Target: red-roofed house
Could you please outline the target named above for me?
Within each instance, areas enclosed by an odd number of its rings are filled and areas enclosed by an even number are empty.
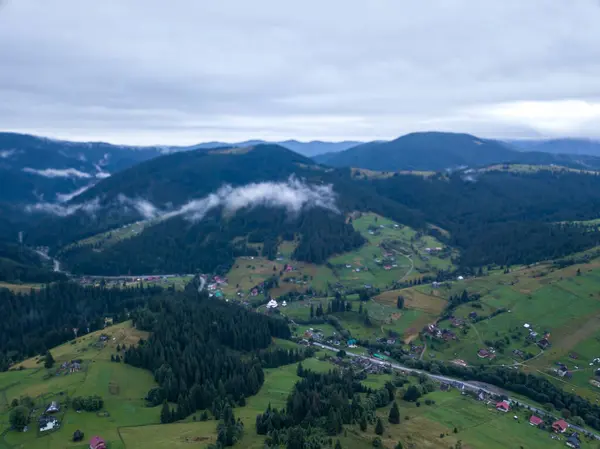
[[[510,410],[510,406],[508,402],[506,401],[501,401],[496,404],[496,409],[498,410],[506,413],[507,412]]]
[[[541,418],[534,415],[532,415],[529,421],[530,425],[535,426],[539,426],[543,421]]]
[[[562,419],[560,419],[552,424],[552,427],[555,432],[559,433],[563,433],[567,430],[569,426],[567,422]]]
[[[100,437],[98,436],[94,436],[90,441],[90,449],[106,449],[106,445],[104,440]]]

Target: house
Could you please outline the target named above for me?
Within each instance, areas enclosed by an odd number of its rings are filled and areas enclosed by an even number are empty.
[[[478,316],[476,312],[472,311],[474,312],[470,312],[468,316],[469,316],[470,319],[474,319]]]
[[[451,325],[454,327],[462,327],[464,324],[464,320],[463,320],[459,318],[452,317],[451,320]]]
[[[269,309],[274,309],[278,307],[278,302],[273,299],[272,299],[266,304],[266,308]]]
[[[496,408],[497,410],[505,413],[509,411],[510,409],[510,404],[506,401],[501,401],[496,404]]]
[[[543,423],[543,420],[541,418],[534,415],[532,415],[529,421],[530,425],[537,427],[538,426]]]
[[[396,340],[394,339],[389,339],[385,342],[389,345],[394,345],[396,342]]]
[[[391,265],[385,265],[384,268],[384,270],[388,271],[392,269]]]
[[[573,433],[572,435],[567,438],[566,445],[570,447],[575,449],[579,449],[581,447],[581,443],[580,441],[577,433]]]
[[[550,343],[547,338],[543,338],[537,342],[537,345],[542,349],[546,349],[549,345],[550,347]]]
[[[456,340],[456,334],[450,330],[444,329],[442,331],[442,338],[446,341],[452,340]]]
[[[555,432],[559,433],[563,433],[567,430],[569,426],[567,422],[562,419],[561,419],[557,421],[556,421],[552,424],[552,428]]]
[[[287,306],[287,302],[285,300],[282,302],[282,306],[285,307]]]
[[[44,416],[41,416],[38,422],[39,424],[39,428],[40,432],[44,432],[56,429],[60,426],[58,419],[52,416],[42,415]]]
[[[52,401],[51,403],[46,410],[46,413],[55,413],[60,411],[60,407],[58,403],[56,401]]]
[[[490,357],[490,353],[485,349],[480,349],[477,354],[478,357],[481,358],[488,358]]]
[[[106,444],[104,440],[100,437],[99,436],[95,436],[90,440],[90,444],[89,448],[92,449],[106,449]]]

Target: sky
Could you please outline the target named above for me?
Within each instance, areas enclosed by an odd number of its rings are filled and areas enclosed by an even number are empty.
[[[505,0],[499,1],[463,0],[301,0],[232,0],[210,1],[182,0],[0,0],[0,129],[75,140],[95,140],[138,145],[162,144],[183,145],[214,140],[233,142],[247,139],[350,140],[390,139],[409,132],[433,130],[468,132],[484,137],[531,138],[566,136],[600,138],[600,0]]]

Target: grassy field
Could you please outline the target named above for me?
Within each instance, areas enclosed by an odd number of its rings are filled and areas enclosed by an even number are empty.
[[[26,395],[34,399],[38,411],[35,416],[39,415],[50,401],[56,401],[64,405],[67,397],[97,395],[104,398],[106,415],[89,412],[78,413],[65,407],[59,413],[61,428],[57,431],[47,434],[39,434],[35,421],[31,425],[32,429],[25,433],[7,432],[2,441],[10,448],[36,449],[81,448],[86,446],[70,441],[75,430],[82,429],[88,438],[96,434],[100,435],[108,442],[111,448],[125,448],[119,432],[124,427],[159,423],[159,408],[147,408],[144,398],[148,390],[156,384],[150,372],[127,365],[110,361],[111,354],[116,354],[116,346],[136,344],[142,338],[147,338],[148,334],[132,329],[130,321],[87,335],[52,350],[56,363],[55,368],[46,371],[37,358],[24,361],[18,370],[0,373],[0,407],[3,428],[7,425],[8,412],[7,405],[13,400]],[[81,358],[81,371],[72,373],[58,368],[62,363]],[[101,334],[107,337],[106,343],[100,340]]]
[[[154,223],[147,221],[141,221],[122,226],[119,228],[92,236],[67,246],[60,251],[66,251],[76,246],[80,245],[84,246],[89,245],[98,245],[97,249],[102,249],[113,245],[121,241],[135,236],[141,233],[147,226],[151,226]],[[60,257],[60,252],[58,254]]]
[[[510,272],[495,271],[486,276],[445,283],[441,288],[434,289],[429,285],[422,285],[408,289],[385,293],[374,299],[384,304],[391,304],[400,293],[411,307],[428,308],[433,313],[436,302],[461,293],[464,289],[481,294],[480,308],[474,308],[468,303],[460,306],[454,311],[454,315],[466,321],[465,330],[454,329],[460,340],[446,343],[434,341],[428,345],[427,357],[445,359],[461,359],[472,365],[489,364],[517,364],[523,370],[546,376],[554,376],[558,385],[594,400],[600,399],[600,388],[590,384],[600,363],[591,364],[600,353],[600,262],[596,260],[589,263],[558,269],[549,264],[541,264],[530,267],[521,267]],[[496,353],[497,357],[492,361],[477,358],[477,350],[503,339],[504,350]],[[572,378],[558,378],[555,372],[557,362],[564,363],[572,373]],[[485,317],[501,309],[506,311],[494,317],[473,324],[467,316],[474,311],[479,316]],[[548,333],[551,346],[543,351],[534,343],[543,337],[544,333]],[[526,361],[513,354],[514,349],[531,354],[534,358]],[[528,340],[529,328],[539,334],[533,341]],[[440,327],[450,328],[450,322],[440,322]]]
[[[524,412],[501,413],[490,407],[467,396],[462,396],[456,391],[447,392],[435,391],[425,397],[435,400],[436,404],[431,406],[423,405],[419,407],[403,402],[400,405],[401,416],[409,416],[409,421],[405,420],[396,426],[388,425],[385,434],[389,442],[400,440],[407,446],[412,443],[420,447],[447,448],[458,440],[463,441],[463,447],[493,449],[515,448],[542,449],[549,447],[563,447],[565,443],[552,440],[549,433],[530,426],[528,422],[528,415]],[[457,433],[453,433],[456,427]]]
[[[447,248],[430,235],[420,233],[408,227],[397,224],[390,220],[375,214],[367,213],[355,218],[352,223],[355,229],[363,234],[367,241],[365,245],[354,251],[333,257],[328,262],[334,266],[334,272],[340,283],[350,287],[359,287],[365,284],[369,284],[382,289],[389,288],[394,281],[409,279],[411,275],[421,275],[434,272],[440,269],[448,269],[452,267],[451,258],[455,254],[451,249]]]
[[[42,284],[30,284],[26,283],[20,284],[15,284],[3,282],[0,282],[0,288],[6,288],[16,293],[26,293],[33,289],[39,290],[42,286]]]
[[[338,283],[348,288],[362,288],[365,284],[382,289],[390,288],[394,282],[410,279],[452,267],[451,258],[456,255],[455,251],[444,247],[441,243],[431,236],[419,233],[410,228],[399,225],[385,218],[369,213],[354,218],[353,225],[367,240],[366,244],[353,251],[331,257],[328,262],[333,269],[325,265],[320,266],[292,260],[291,256],[296,246],[295,242],[284,241],[280,243],[277,260],[270,261],[262,257],[238,257],[227,275],[228,285],[222,292],[229,298],[236,298],[239,290],[245,299],[252,288],[274,275],[280,276],[279,286],[271,290],[271,295],[276,297],[291,291],[304,292],[310,287],[324,294]],[[293,266],[293,271],[281,274],[286,264]],[[443,248],[441,252],[428,252],[427,248]]]

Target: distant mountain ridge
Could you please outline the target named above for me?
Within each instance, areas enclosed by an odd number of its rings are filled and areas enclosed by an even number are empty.
[[[186,147],[169,147],[169,151],[180,151],[184,149],[210,149],[228,147],[245,147],[263,144],[269,144],[278,145],[308,157],[312,157],[327,153],[334,153],[346,150],[355,146],[363,144],[363,142],[355,141],[347,141],[335,142],[321,141],[317,140],[304,142],[295,140],[275,141],[274,142],[262,140],[250,140],[236,143],[217,142],[219,141],[202,143]]]
[[[10,132],[0,132],[0,201],[20,202],[45,201],[67,201],[76,193],[117,172],[164,154],[197,150],[208,150],[217,148],[246,147],[271,143],[260,140],[250,140],[238,143],[210,142],[187,146],[139,146],[117,145],[101,142],[75,142]],[[319,141],[303,142],[288,140],[278,145],[309,157],[326,152],[341,151],[361,143],[359,142],[325,142]]]
[[[595,156],[566,154],[554,154],[538,151],[519,151],[509,143],[490,139],[484,139],[468,134],[440,132],[420,132],[405,135],[388,142],[373,142],[360,145],[338,153],[320,155],[314,158],[316,162],[335,167],[354,167],[382,171],[411,170],[432,170],[437,171],[460,166],[482,166],[500,163],[513,163],[543,165],[563,165],[576,168],[600,169],[600,158]]]
[[[585,155],[596,156],[600,156],[600,140],[576,138],[561,138],[559,139],[537,140],[512,140],[507,142],[518,149],[526,151],[538,151],[556,154]]]

